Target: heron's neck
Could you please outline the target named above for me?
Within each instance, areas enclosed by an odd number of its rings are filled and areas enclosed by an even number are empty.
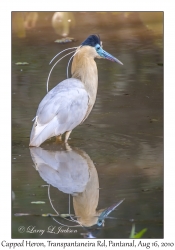
[[[99,183],[97,171],[92,161],[88,156],[84,154],[83,157],[86,158],[89,169],[89,179],[86,185],[85,189],[82,193],[78,193],[77,196],[73,196],[73,205],[75,213],[79,222],[85,226],[90,226],[95,225],[98,219],[97,214],[98,216],[96,209],[98,204],[99,198]]]
[[[94,58],[90,56],[88,58],[88,55],[85,50],[86,49],[80,49],[80,50],[74,57],[71,70],[72,76],[74,78],[81,80],[85,87],[85,88],[89,95],[90,99],[90,103],[93,105],[95,101],[97,92],[98,82],[98,75],[96,63],[94,60]]]

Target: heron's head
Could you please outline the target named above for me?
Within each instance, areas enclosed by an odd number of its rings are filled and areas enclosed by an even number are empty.
[[[107,59],[111,61],[116,62],[122,65],[123,65],[123,63],[113,56],[104,50],[103,50],[102,46],[102,42],[100,41],[100,37],[97,35],[91,35],[83,42],[82,42],[81,46],[89,46],[93,48],[93,50],[92,50],[94,53],[94,57]]]
[[[103,209],[98,218],[97,225],[100,226],[104,226],[104,221],[112,211],[118,207],[124,200],[124,199],[120,201],[105,209]]]

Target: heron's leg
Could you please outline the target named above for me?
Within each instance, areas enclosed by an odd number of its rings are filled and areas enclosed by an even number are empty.
[[[58,142],[62,141],[62,135],[61,134],[58,136],[56,136],[56,142]]]
[[[65,135],[65,142],[67,142],[70,135],[72,131],[67,131]]]

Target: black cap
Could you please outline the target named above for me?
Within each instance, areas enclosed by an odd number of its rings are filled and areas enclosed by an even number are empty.
[[[88,45],[94,47],[95,47],[96,44],[100,44],[100,39],[99,35],[91,35],[84,41],[83,41],[81,45],[84,46],[84,45]]]

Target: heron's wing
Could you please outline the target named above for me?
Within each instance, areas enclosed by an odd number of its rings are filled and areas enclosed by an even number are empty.
[[[37,112],[36,116],[38,116],[38,122],[42,124],[45,124],[52,120],[55,116],[56,114],[59,119],[59,123],[64,123],[66,119],[67,121],[68,116],[68,112],[71,108],[76,109],[76,111],[86,109],[87,111],[87,106],[83,104],[87,104],[87,101],[88,95],[83,85],[79,80],[72,78],[70,78],[60,83],[50,91],[47,94],[40,103]],[[80,106],[78,105],[81,104]]]
[[[36,146],[35,140],[37,139],[38,141],[37,145],[39,145],[44,141],[49,138],[56,135],[62,134],[67,131],[71,130],[81,123],[86,114],[88,107],[88,102],[89,98],[83,84],[78,79],[70,78],[60,83],[54,88],[50,91],[47,94],[43,99],[39,105],[37,112],[36,117],[31,134],[31,139],[30,146]]]
[[[65,193],[71,193],[69,194],[77,193],[81,193],[84,191],[89,179],[89,169],[88,165],[87,160],[77,153],[74,149],[70,151],[52,151],[44,150],[41,148],[32,147],[30,150],[31,156],[34,163],[36,169],[39,173],[43,180]]]

